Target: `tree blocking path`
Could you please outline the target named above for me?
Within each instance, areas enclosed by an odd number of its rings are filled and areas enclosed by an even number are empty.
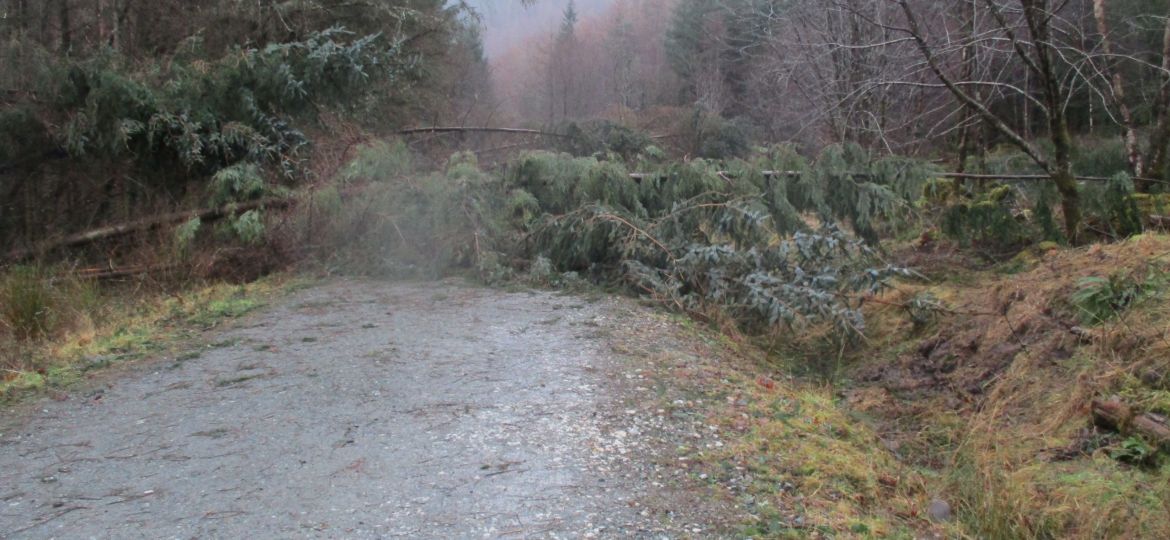
[[[661,537],[702,530],[703,525],[676,521],[693,504],[681,502],[673,519],[645,507],[663,484],[651,449],[631,426],[631,412],[621,405],[622,364],[605,340],[606,328],[623,324],[610,299],[596,303],[548,293],[508,293],[449,284],[424,285],[342,282],[299,293],[271,312],[244,319],[233,329],[210,337],[198,356],[190,353],[125,367],[65,396],[17,407],[0,424],[0,530],[14,538],[77,537],[313,537],[332,538]]]

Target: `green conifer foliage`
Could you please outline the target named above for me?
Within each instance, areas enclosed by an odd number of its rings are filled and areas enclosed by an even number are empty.
[[[890,163],[872,167],[857,149],[834,149],[810,168],[787,149],[780,148],[758,161],[715,162],[698,159],[666,166],[633,180],[622,163],[543,152],[528,154],[512,165],[503,178],[503,192],[521,193],[509,207],[513,215],[542,215],[527,227],[522,259],[542,261],[555,272],[572,272],[605,283],[624,286],[683,310],[722,310],[753,331],[783,325],[832,324],[839,338],[852,339],[864,332],[864,322],[857,308],[860,297],[882,290],[892,276],[907,272],[884,263],[863,240],[836,225],[839,219],[850,223],[855,231],[876,231],[908,204],[898,193],[911,193],[925,179],[912,168]],[[792,174],[763,175],[761,165],[786,165]],[[819,178],[836,182],[836,195],[826,198],[833,188],[815,189]],[[804,217],[820,214],[823,225],[812,225]],[[844,174],[863,166],[867,173]]]

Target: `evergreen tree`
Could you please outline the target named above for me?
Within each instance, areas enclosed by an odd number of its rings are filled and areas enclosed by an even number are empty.
[[[569,0],[563,14],[559,30],[554,41],[547,65],[547,79],[549,114],[549,123],[576,117],[580,107],[579,101],[581,97],[577,83],[578,57],[578,45],[576,35],[576,26],[578,18],[574,0]]]

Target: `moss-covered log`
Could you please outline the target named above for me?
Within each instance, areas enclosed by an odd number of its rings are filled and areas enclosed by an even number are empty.
[[[1091,405],[1091,409],[1094,421],[1098,426],[1108,429],[1115,430],[1124,434],[1134,434],[1142,436],[1165,451],[1170,451],[1170,426],[1165,418],[1149,413],[1136,414],[1130,406],[1116,399],[1108,400],[1094,400]]]

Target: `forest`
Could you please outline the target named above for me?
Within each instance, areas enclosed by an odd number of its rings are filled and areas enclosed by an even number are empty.
[[[775,485],[814,479],[800,465],[764,463],[791,427],[778,411],[736,449],[757,479],[737,501],[747,517],[734,536],[1081,538],[1170,536],[1170,327],[1170,207],[1170,8],[1150,0],[611,0],[582,15],[573,0],[497,1],[557,6],[559,20],[538,29],[519,19],[502,31],[485,24],[486,3],[443,0],[0,0],[0,399],[15,400],[61,387],[108,363],[148,356],[177,327],[207,328],[249,310],[237,292],[299,275],[426,279],[459,276],[490,287],[535,287],[633,296],[713,329],[730,341],[759,349],[771,373],[817,387],[847,424],[839,438],[860,449],[806,501]],[[795,524],[775,508],[805,503],[815,525]],[[486,33],[527,31],[488,53]]]

